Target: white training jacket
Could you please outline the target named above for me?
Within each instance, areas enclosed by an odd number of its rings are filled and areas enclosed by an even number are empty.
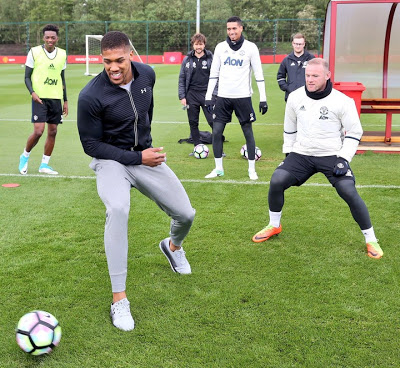
[[[295,152],[299,154],[317,157],[335,155],[339,156],[350,162],[355,154],[363,132],[358,113],[353,99],[333,88],[330,94],[322,99],[316,100],[307,96],[305,87],[300,87],[289,95],[285,112],[283,153]]]
[[[210,71],[210,77],[205,100],[211,100],[216,83],[218,82],[218,96],[225,98],[242,98],[251,97],[253,92],[252,87],[252,75],[251,71],[253,70],[259,91],[260,97],[260,101],[266,101],[265,83],[259,51],[255,44],[245,39],[240,49],[236,51],[231,49],[227,41],[220,42],[215,48],[214,55]]]

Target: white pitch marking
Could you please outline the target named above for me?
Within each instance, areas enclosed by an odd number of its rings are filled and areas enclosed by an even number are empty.
[[[268,185],[271,183],[268,181],[244,181],[228,179],[220,179],[216,180],[204,179],[179,179],[183,183],[188,183],[211,184],[231,184],[236,185],[240,184],[245,185]],[[32,174],[22,175],[18,174],[14,174],[0,173],[0,177],[15,177],[22,178],[36,177],[47,179],[68,179],[93,180],[97,178],[94,176],[80,176],[74,175],[70,176],[66,175],[54,175]],[[368,185],[356,185],[357,188],[387,189],[400,189],[400,185],[378,185],[370,184]],[[306,183],[301,186],[320,187],[332,187],[330,183]]]

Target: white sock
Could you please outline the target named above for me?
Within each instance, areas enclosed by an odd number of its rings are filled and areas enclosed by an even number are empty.
[[[42,163],[47,164],[48,164],[51,157],[52,156],[49,156],[43,155],[42,159]]]
[[[24,150],[23,155],[25,157],[29,157],[30,156],[30,152],[27,152],[25,148]]]
[[[249,166],[248,170],[251,171],[255,171],[255,160],[248,160],[248,166]]]
[[[270,222],[268,223],[274,227],[279,227],[280,225],[280,221],[282,213],[282,211],[278,212],[275,212],[269,211]]]
[[[223,171],[223,159],[222,157],[220,158],[215,158],[215,160],[216,170]]]
[[[361,230],[365,238],[366,243],[373,242],[377,242],[377,239],[375,235],[373,227],[371,227],[371,228],[363,230]]]

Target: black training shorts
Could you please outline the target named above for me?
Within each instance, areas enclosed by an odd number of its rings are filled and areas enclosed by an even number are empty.
[[[301,185],[309,179],[313,175],[317,173],[323,173],[332,185],[333,187],[339,180],[353,180],[355,183],[355,178],[350,167],[345,175],[341,176],[333,176],[333,169],[335,165],[337,157],[336,155],[319,157],[302,155],[292,151],[276,169],[282,169],[292,174],[298,181],[297,186]]]
[[[62,116],[63,111],[60,99],[47,99],[42,99],[43,104],[41,104],[32,100],[32,123],[41,123],[46,122],[50,124],[62,124]]]
[[[252,104],[251,97],[241,98],[228,98],[218,97],[216,103],[214,110],[215,117],[214,122],[227,123],[231,122],[232,114],[235,110],[235,114],[241,124],[243,124],[256,121],[256,116]]]

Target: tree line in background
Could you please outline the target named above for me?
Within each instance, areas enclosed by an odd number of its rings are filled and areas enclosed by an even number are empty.
[[[110,2],[110,0],[33,0],[0,0],[0,22],[69,21],[90,21],[97,20],[110,21],[133,20],[151,20],[155,21],[166,20],[195,20],[197,0],[172,0],[168,1],[162,0],[126,0],[119,2]],[[239,16],[243,19],[296,19],[301,11],[307,18],[324,18],[328,0],[244,0],[240,1],[234,0],[200,0],[200,11],[202,20],[225,19],[233,15]]]
[[[66,47],[69,54],[84,54],[84,34],[103,34],[109,30],[120,30],[126,32],[132,39],[140,54],[157,54],[164,51],[188,51],[190,36],[195,33],[196,8],[197,0],[126,0],[110,4],[110,0],[0,0],[0,45],[20,45],[19,49],[11,54],[26,54],[26,49],[42,42],[41,29],[45,23],[55,23],[60,25],[60,47]],[[207,37],[212,48],[226,36],[224,22],[232,15],[239,15],[245,21],[245,36],[258,45],[263,54],[287,53],[291,50],[290,38],[293,33],[300,31],[307,35],[309,49],[319,52],[322,38],[322,23],[329,0],[246,0],[242,1],[230,0],[201,0],[200,7],[201,30]]]

